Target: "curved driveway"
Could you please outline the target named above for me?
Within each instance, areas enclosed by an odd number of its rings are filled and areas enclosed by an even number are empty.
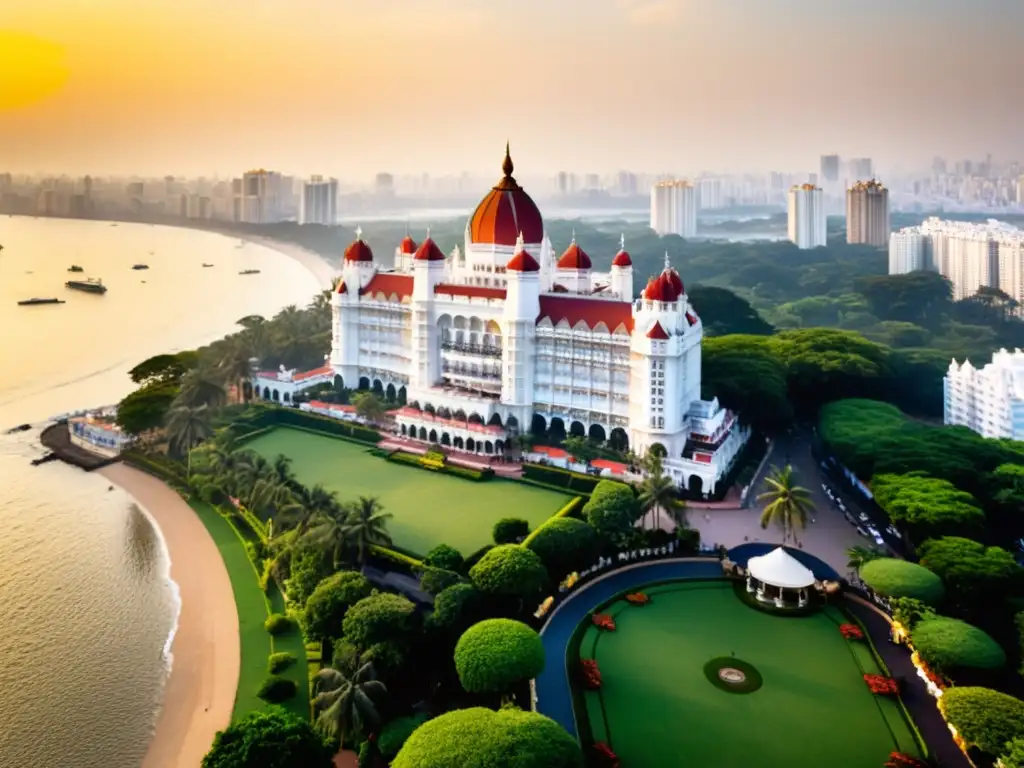
[[[576,627],[599,605],[621,592],[655,582],[668,580],[722,577],[722,569],[718,558],[664,560],[639,564],[612,572],[591,582],[572,594],[556,608],[541,632],[547,662],[544,671],[535,680],[536,710],[561,724],[574,738],[578,738],[566,661],[567,646]]]

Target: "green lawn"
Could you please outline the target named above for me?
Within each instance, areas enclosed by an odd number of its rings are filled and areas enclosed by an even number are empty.
[[[255,711],[265,710],[268,705],[256,695],[261,684],[267,675],[268,656],[275,651],[290,651],[296,656],[297,662],[282,674],[294,680],[298,685],[297,695],[283,706],[304,718],[309,718],[309,692],[304,648],[300,632],[297,628],[274,639],[264,628],[269,606],[268,599],[260,588],[257,574],[246,552],[240,536],[247,532],[248,528],[235,529],[227,519],[211,506],[199,501],[191,501],[190,505],[204,524],[218,547],[231,581],[239,619],[240,651],[240,673],[232,720],[236,721]],[[283,611],[283,598],[274,610]],[[274,587],[272,594],[280,595]]]
[[[866,644],[860,649],[840,635],[841,615],[831,610],[802,618],[772,616],[742,604],[727,581],[660,584],[646,590],[653,602],[641,608],[619,601],[606,610],[616,618],[617,630],[607,634],[592,627],[585,632],[580,649],[581,658],[596,658],[604,681],[600,692],[584,692],[585,713],[595,740],[608,742],[626,767],[673,768],[680,765],[759,766],[786,768],[793,766],[842,766],[846,768],[878,768],[895,749],[917,756],[917,746],[895,700],[881,699],[870,693],[861,675],[880,672]],[[753,665],[763,675],[763,687],[749,694],[721,691],[707,680],[702,667],[709,659],[733,655]]]
[[[491,542],[493,523],[504,517],[524,518],[534,527],[553,515],[570,500],[571,496],[502,479],[478,482],[391,462],[369,453],[367,447],[340,439],[280,426],[255,438],[244,446],[270,459],[282,454],[292,459],[295,473],[299,481],[307,485],[322,484],[344,502],[362,495],[379,497],[386,511],[394,516],[387,526],[396,545],[423,555],[439,543],[447,543],[467,555]]]

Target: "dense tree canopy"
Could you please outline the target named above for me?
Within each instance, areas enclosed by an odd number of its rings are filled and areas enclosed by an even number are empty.
[[[922,566],[897,558],[878,558],[862,565],[859,572],[861,580],[876,592],[884,596],[894,598],[913,598],[929,605],[938,605],[943,599],[945,590],[941,578]]]
[[[266,711],[253,713],[217,734],[211,749],[203,759],[202,768],[293,768],[298,765],[307,768],[330,768],[333,764],[333,751],[323,740],[308,721],[302,720],[277,708],[271,708]]]
[[[389,760],[394,758],[414,731],[428,719],[427,714],[420,713],[397,718],[384,725],[377,741],[378,748],[382,756]]]
[[[924,326],[934,325],[935,320],[952,311],[952,286],[949,280],[936,272],[919,271],[900,275],[883,275],[858,278],[854,283],[855,290],[865,299],[871,312],[879,319],[885,321],[899,321]]]
[[[534,678],[543,671],[545,663],[544,646],[537,632],[525,624],[514,620],[497,618],[485,620],[473,625],[463,633],[456,646],[454,654],[455,666],[461,683],[467,691],[477,693],[495,692],[500,693],[508,691],[517,683]]]
[[[358,647],[364,650],[377,643],[404,640],[414,626],[415,605],[406,598],[396,594],[386,593],[377,593],[361,599],[347,610],[343,623],[343,631],[345,638]]]
[[[461,553],[456,549],[446,544],[439,544],[429,551],[424,559],[424,563],[435,568],[458,572],[462,571],[464,564],[464,559]]]
[[[343,621],[348,610],[358,602],[370,596],[372,589],[370,584],[362,574],[356,571],[342,571],[327,578],[318,585],[307,600],[304,617],[304,626],[308,637],[313,640],[320,640],[341,636]]]
[[[127,395],[118,405],[116,419],[117,424],[126,432],[133,435],[138,435],[163,426],[173,403],[179,392],[179,384],[174,381],[154,381]]]
[[[916,475],[897,475],[884,474],[873,477],[872,488],[875,499],[893,522],[917,541],[932,536],[970,532],[980,530],[984,524],[984,512],[977,506],[973,495],[958,489],[948,480]]]
[[[687,288],[688,298],[700,317],[706,337],[721,336],[731,334],[743,334],[764,335],[771,334],[774,330],[747,301],[728,290],[719,287],[695,285]]]
[[[559,581],[570,573],[587,567],[594,562],[600,549],[600,542],[598,534],[592,526],[583,521],[567,517],[562,517],[551,520],[544,524],[525,545],[539,556],[553,580]]]
[[[717,397],[721,405],[739,414],[742,420],[761,432],[774,433],[790,425],[793,420],[793,411],[788,394],[788,369],[770,345],[758,337],[734,335],[707,339],[702,344],[702,396],[706,399]]]
[[[495,711],[483,708],[469,708],[446,713],[427,722],[413,732],[392,763],[392,768],[532,768],[584,768],[583,755],[577,742],[554,721],[537,713],[508,708]]]
[[[622,483],[609,480],[601,480],[594,489],[590,499],[583,509],[583,515],[587,521],[599,534],[612,539],[618,539],[630,533],[640,513],[638,501],[632,488]]]
[[[471,568],[470,577],[474,585],[483,593],[488,595],[512,597],[523,599],[538,598],[548,582],[548,574],[539,557],[531,550],[516,544],[508,544],[494,547],[483,556],[478,563]]]
[[[1024,702],[1006,694],[986,688],[956,686],[946,690],[939,700],[939,706],[948,722],[955,727],[968,746],[975,746],[992,756],[997,756],[1005,750],[1007,743],[1015,739],[1024,738]]]
[[[952,602],[957,605],[960,613],[973,613],[1003,600],[1020,576],[1022,569],[1016,563],[1012,553],[999,547],[989,547],[969,539],[953,536],[927,540],[919,548],[919,562],[943,578]]]
[[[199,363],[199,354],[194,351],[185,351],[174,354],[161,354],[147,359],[130,370],[129,375],[133,382],[143,386],[155,383],[178,382],[189,371],[197,367]]]
[[[998,669],[1006,664],[1006,655],[1002,648],[985,631],[959,620],[943,617],[935,617],[919,621],[911,632],[911,639],[915,649],[930,666],[945,673],[961,668],[986,669]]]
[[[451,586],[443,590],[434,599],[434,609],[429,619],[429,626],[447,632],[460,634],[480,617],[483,600],[481,594],[474,585],[462,583]]]

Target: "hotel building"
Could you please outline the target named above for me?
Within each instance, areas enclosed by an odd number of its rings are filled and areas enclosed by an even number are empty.
[[[651,203],[650,226],[658,235],[674,234],[686,238],[694,237],[696,233],[697,191],[692,183],[685,181],[663,181],[654,185],[651,190]]]
[[[1006,438],[1024,441],[1024,353],[1019,348],[1011,352],[1003,349],[994,354],[991,362],[980,369],[976,368],[967,359],[962,365],[952,360],[944,380],[944,424],[965,426],[987,438]]]
[[[804,184],[791,187],[788,198],[788,235],[790,240],[802,249],[821,247],[826,244],[826,214],[824,206],[824,197],[822,189],[812,184]]]

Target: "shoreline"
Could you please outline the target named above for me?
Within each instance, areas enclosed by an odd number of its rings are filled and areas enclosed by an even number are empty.
[[[169,578],[177,588],[178,617],[164,650],[171,662],[152,736],[142,764],[143,768],[197,768],[212,744],[215,734],[230,724],[239,682],[240,668],[239,622],[232,586],[220,552],[201,521],[179,495],[159,479],[119,462],[96,471],[121,489],[146,513],[154,524],[169,556]]]
[[[207,231],[227,237],[234,237],[275,251],[299,263],[316,278],[324,290],[331,288],[332,280],[341,273],[333,268],[324,258],[315,252],[296,244],[260,235],[244,234],[196,228],[192,231]],[[339,262],[342,257],[339,253]]]

